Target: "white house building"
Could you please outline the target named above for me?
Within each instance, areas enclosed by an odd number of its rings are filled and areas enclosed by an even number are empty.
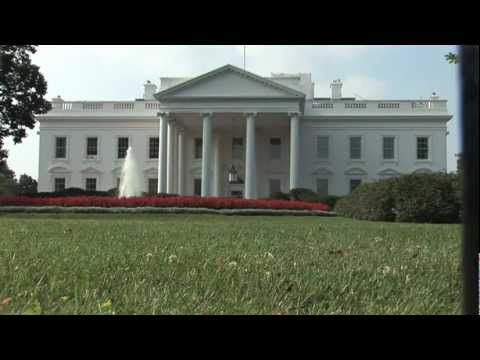
[[[127,148],[131,146],[142,171],[145,191],[207,196],[241,196],[247,198],[262,198],[279,191],[285,192],[293,188],[309,188],[322,194],[345,195],[362,182],[419,171],[446,171],[446,149],[447,123],[452,117],[447,110],[447,102],[434,94],[427,100],[360,100],[342,97],[342,82],[333,80],[330,98],[314,98],[314,85],[309,74],[274,74],[270,77],[262,77],[229,64],[194,78],[160,78],[160,88],[148,81],[145,85],[143,97],[134,101],[65,101],[60,96],[53,99],[53,108],[48,114],[36,116],[40,123],[39,191],[57,191],[71,186],[92,190],[106,190],[117,187]]]

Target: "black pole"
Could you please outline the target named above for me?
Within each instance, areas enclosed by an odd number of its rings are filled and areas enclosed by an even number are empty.
[[[479,46],[462,46],[460,56],[460,66],[462,85],[461,89],[462,109],[461,115],[463,148],[462,152],[464,173],[464,224],[462,254],[463,288],[463,313],[467,315],[479,315],[479,281],[478,276],[479,254],[478,225],[478,152],[479,143],[478,138],[478,116],[479,50]]]

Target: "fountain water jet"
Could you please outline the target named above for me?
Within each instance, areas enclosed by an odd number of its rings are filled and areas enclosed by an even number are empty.
[[[121,174],[119,190],[119,197],[123,197],[140,196],[142,193],[142,187],[140,174],[134,154],[133,150],[130,145],[127,150],[126,158],[122,167]]]

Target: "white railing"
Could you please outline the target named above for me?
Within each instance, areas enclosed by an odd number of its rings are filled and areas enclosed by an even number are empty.
[[[314,100],[306,104],[305,113],[313,115],[318,114],[330,114],[334,115],[351,114],[381,114],[383,113],[388,114],[431,113],[443,113],[447,114],[447,100],[390,100],[386,101],[376,100],[359,100],[355,101],[349,100],[335,100],[323,99],[321,100]]]
[[[58,113],[115,113],[148,112],[154,112],[160,110],[160,103],[157,101],[115,101],[107,102],[79,101],[68,102],[56,100],[52,102],[52,108],[51,112]]]

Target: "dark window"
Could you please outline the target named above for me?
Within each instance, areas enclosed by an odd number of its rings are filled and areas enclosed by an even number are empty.
[[[195,138],[194,143],[194,158],[196,159],[200,159],[202,158],[203,144],[202,138]]]
[[[271,196],[277,193],[281,192],[281,183],[280,179],[270,179],[269,182],[270,192],[270,196]]]
[[[65,185],[66,183],[65,178],[55,178],[54,181],[54,191],[57,192],[63,191],[65,189]]]
[[[118,158],[121,159],[125,158],[129,144],[129,138],[127,137],[119,137],[118,140]]]
[[[281,159],[281,139],[279,138],[271,138],[270,141],[270,159]]]
[[[361,159],[361,137],[357,136],[359,137],[350,137],[350,159]]]
[[[243,192],[240,190],[232,190],[231,192],[231,196],[236,198],[240,198],[243,197]]]
[[[159,138],[157,137],[153,137],[149,138],[149,158],[152,159],[157,159],[159,155]]]
[[[329,137],[327,136],[318,136],[317,139],[317,157],[320,159],[328,159],[329,155]]]
[[[393,137],[383,137],[383,159],[394,159],[394,142],[395,138]]]
[[[149,179],[148,180],[148,192],[150,195],[154,195],[157,194],[158,188],[158,179],[156,178],[151,178]]]
[[[66,157],[66,147],[67,141],[66,137],[56,137],[55,150],[55,157],[61,159],[65,159]]]
[[[87,140],[87,156],[96,156],[98,153],[98,141],[97,137],[88,137]]]
[[[96,191],[96,178],[86,178],[86,191]]]
[[[194,195],[201,195],[201,179],[199,178],[195,179],[194,180]]]
[[[321,196],[327,196],[329,191],[328,188],[328,179],[317,179],[317,193]]]
[[[428,137],[417,137],[417,159],[421,160],[425,160],[429,158],[429,150]]]
[[[244,159],[243,158],[243,138],[233,138],[232,141],[232,158],[238,160]]]
[[[353,192],[355,189],[356,188],[361,185],[362,181],[359,179],[351,179],[350,182],[350,192]]]

